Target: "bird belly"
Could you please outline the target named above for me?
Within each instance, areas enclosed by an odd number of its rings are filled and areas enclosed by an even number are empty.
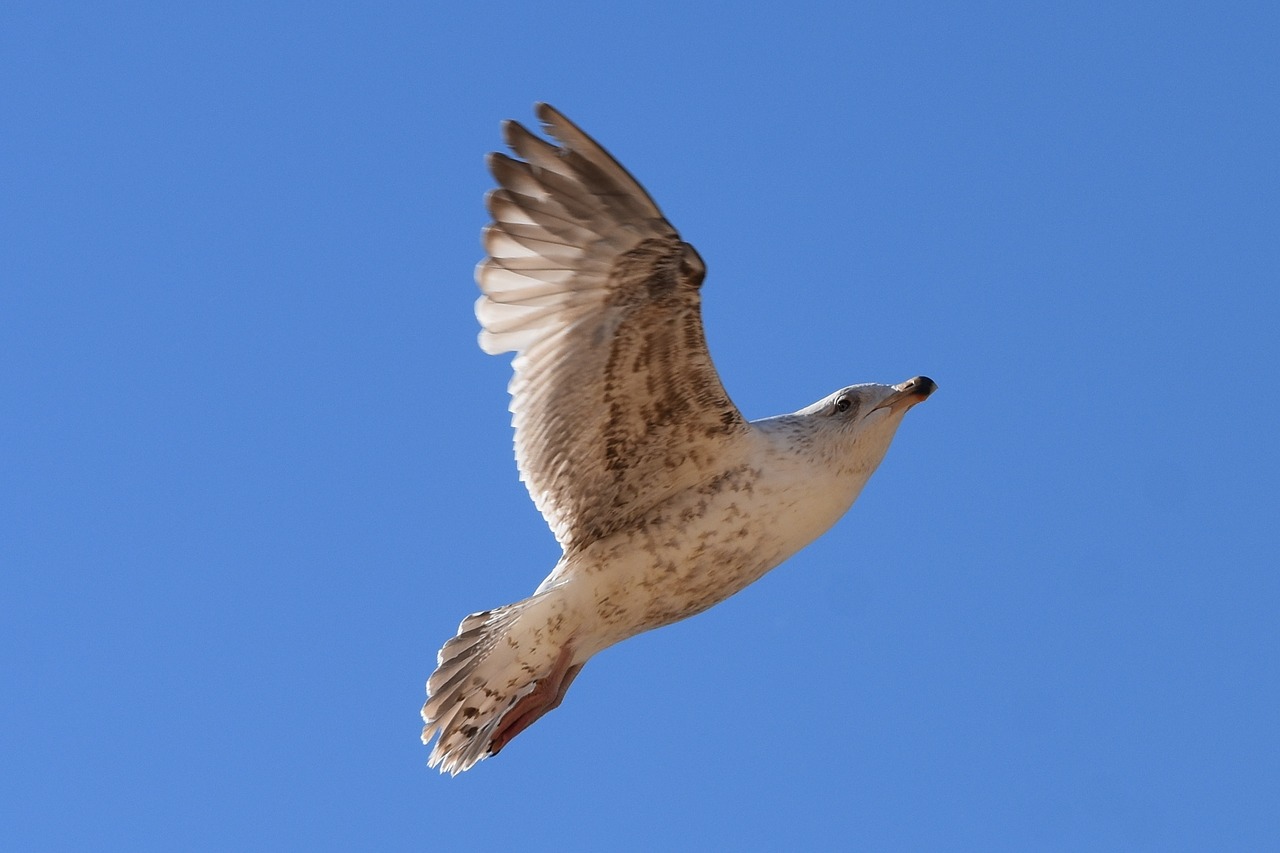
[[[639,633],[692,616],[737,593],[823,533],[847,510],[856,495],[818,476],[763,476],[760,468],[744,465],[654,507],[629,528],[593,543],[567,559],[561,575],[572,587],[584,621],[593,626],[582,639],[594,652]]]

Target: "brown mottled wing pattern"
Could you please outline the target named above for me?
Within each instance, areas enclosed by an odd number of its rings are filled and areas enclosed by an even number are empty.
[[[715,448],[748,426],[725,392],[708,354],[701,321],[699,289],[705,269],[695,250],[681,239],[642,187],[603,148],[551,107],[540,103],[536,112],[558,145],[544,141],[513,121],[503,125],[507,144],[521,160],[494,153],[488,163],[499,185],[486,199],[494,221],[483,232],[488,255],[475,274],[482,293],[475,310],[483,328],[479,342],[487,353],[518,352],[510,385],[517,460],[521,475],[538,507],[566,550],[619,530],[641,512],[712,474]]]

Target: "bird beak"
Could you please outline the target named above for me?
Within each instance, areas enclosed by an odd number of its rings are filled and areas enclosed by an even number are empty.
[[[925,376],[918,376],[894,386],[896,391],[875,407],[872,411],[887,408],[894,412],[904,412],[911,407],[929,397],[938,387],[934,381]]]

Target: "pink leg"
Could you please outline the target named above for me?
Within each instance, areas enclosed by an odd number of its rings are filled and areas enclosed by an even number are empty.
[[[566,646],[557,658],[551,672],[545,677],[537,681],[533,690],[516,703],[509,711],[491,739],[488,755],[496,755],[511,740],[543,715],[559,706],[573,680],[584,664],[568,665],[572,655],[572,649]]]

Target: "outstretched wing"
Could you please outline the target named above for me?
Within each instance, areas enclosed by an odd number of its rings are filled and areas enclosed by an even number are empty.
[[[536,504],[567,551],[622,528],[643,511],[712,474],[716,447],[749,427],[724,390],[707,351],[700,313],[700,287],[706,270],[694,248],[682,240],[638,182],[599,145],[550,106],[539,103],[535,111],[559,146],[542,140],[514,121],[503,124],[506,143],[521,160],[494,152],[487,162],[500,187],[489,193],[486,203],[494,221],[483,232],[488,257],[478,265],[476,279],[484,295],[477,302],[481,347],[490,354],[516,350],[510,387],[518,469]]]

